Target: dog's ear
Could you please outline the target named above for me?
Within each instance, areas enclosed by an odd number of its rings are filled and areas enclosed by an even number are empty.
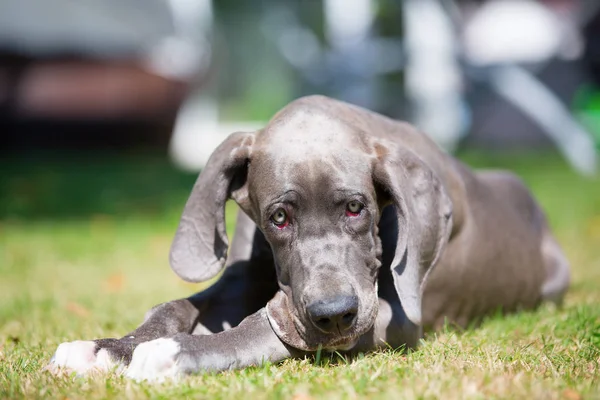
[[[388,153],[377,158],[373,166],[373,180],[379,191],[379,195],[384,197],[383,206],[393,204],[398,220],[397,244],[391,267],[395,287],[401,303],[408,319],[416,325],[421,325],[421,301],[424,284],[428,274],[439,258],[449,237],[452,225],[452,203],[437,175],[426,163],[409,150],[403,149],[393,153]]]
[[[254,134],[239,132],[231,135],[214,151],[198,178],[184,209],[170,252],[170,261],[171,267],[182,279],[192,282],[204,281],[213,277],[219,273],[225,264],[228,247],[228,241],[225,224],[225,203],[234,190],[240,196],[246,190],[247,170],[254,141]]]

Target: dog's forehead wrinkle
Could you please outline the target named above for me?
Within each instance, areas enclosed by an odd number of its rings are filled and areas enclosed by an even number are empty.
[[[261,192],[269,196],[266,202],[272,203],[283,197],[288,193],[292,192],[296,194],[299,201],[303,202],[306,207],[313,203],[317,206],[331,203],[336,199],[354,194],[365,194],[369,190],[370,174],[364,163],[356,163],[358,168],[350,166],[349,163],[315,157],[312,157],[303,162],[292,162],[284,163],[282,167],[276,169],[272,167],[273,163],[264,163],[262,168],[256,170],[255,176],[261,186],[269,186],[269,190]],[[351,168],[355,170],[351,173],[347,173]]]

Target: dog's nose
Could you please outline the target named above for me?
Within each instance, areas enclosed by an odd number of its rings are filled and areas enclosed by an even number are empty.
[[[358,300],[357,296],[339,296],[328,300],[322,300],[314,302],[307,306],[307,312],[312,322],[316,327],[324,332],[329,333],[343,332],[351,328],[355,322],[358,310]]]

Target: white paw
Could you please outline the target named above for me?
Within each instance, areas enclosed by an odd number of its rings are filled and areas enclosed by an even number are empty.
[[[148,381],[161,382],[168,378],[177,378],[180,374],[176,361],[176,357],[180,350],[180,345],[172,339],[166,338],[162,338],[139,344],[134,351],[131,362],[126,372],[126,376],[137,381],[147,380]]]
[[[54,355],[46,368],[53,373],[57,373],[62,370],[69,372],[75,372],[79,375],[83,375],[94,371],[105,372],[114,369],[118,364],[111,359],[108,353],[104,348],[95,353],[96,345],[93,341],[75,341],[73,342],[66,342],[59,345]]]

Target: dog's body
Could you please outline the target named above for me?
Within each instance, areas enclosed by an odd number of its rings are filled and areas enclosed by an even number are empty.
[[[306,354],[320,347],[352,352],[364,351],[382,346],[416,346],[424,326],[438,328],[446,320],[464,326],[492,312],[531,308],[544,300],[559,301],[569,284],[569,267],[547,226],[542,212],[521,182],[511,174],[499,172],[475,173],[440,150],[431,140],[408,125],[326,97],[312,96],[295,101],[281,110],[261,132],[233,134],[216,150],[197,181],[184,212],[171,252],[171,264],[176,273],[188,281],[203,281],[216,275],[226,265],[224,275],[213,287],[189,298],[163,304],[151,309],[141,327],[123,338],[61,344],[51,363],[51,368],[66,367],[81,373],[118,364],[128,365],[127,375],[140,379],[154,379],[205,370],[237,368]],[[228,256],[224,220],[224,202],[231,197],[241,206],[235,234]]]

